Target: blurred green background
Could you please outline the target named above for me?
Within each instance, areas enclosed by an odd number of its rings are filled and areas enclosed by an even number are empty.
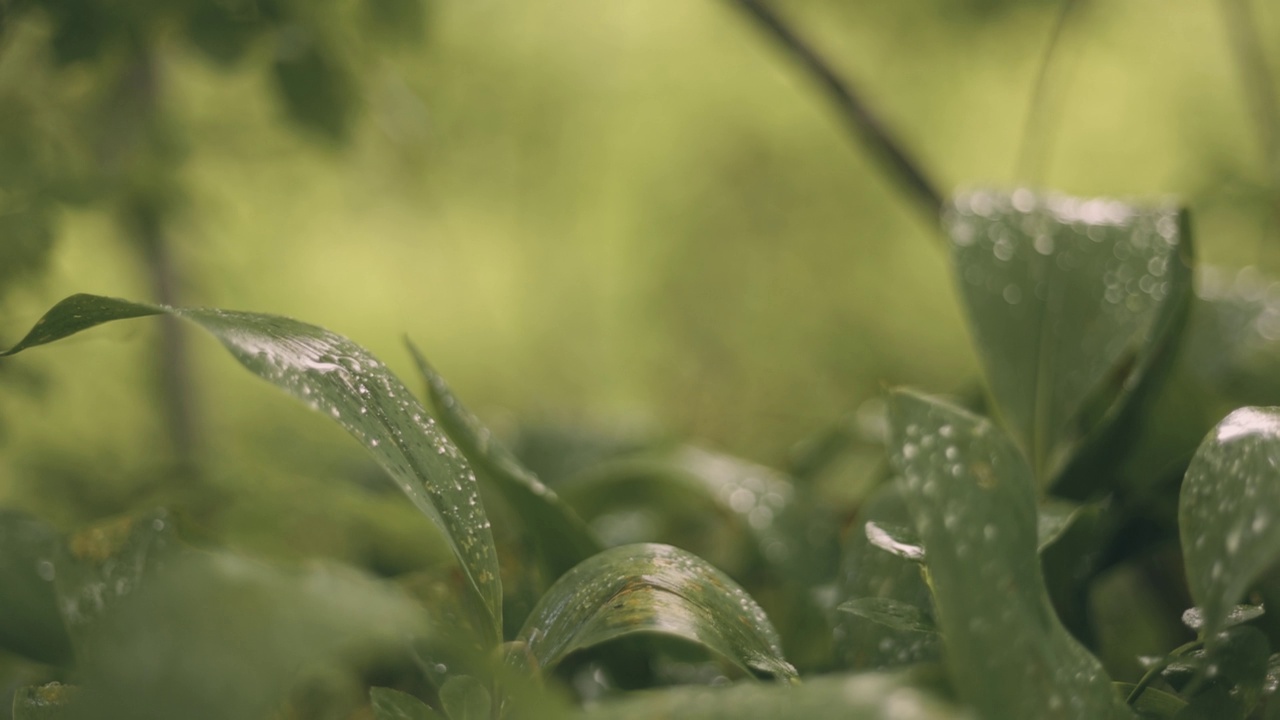
[[[51,303],[75,291],[153,299],[155,283],[136,234],[160,221],[178,302],[292,315],[352,337],[414,382],[402,336],[408,332],[469,405],[510,438],[526,427],[586,428],[601,436],[686,438],[757,461],[778,465],[796,443],[823,432],[888,385],[908,384],[936,393],[971,393],[980,380],[936,231],[851,138],[813,83],[729,2],[718,0],[479,0],[171,3],[0,0],[0,217],[38,219],[0,236],[0,341],[14,343]],[[788,0],[775,5],[848,76],[945,189],[1030,182],[1077,195],[1182,196],[1192,207],[1200,257],[1207,263],[1280,269],[1271,163],[1250,109],[1257,100],[1217,0],[1077,2],[1045,77],[1042,123],[1027,120],[1060,4],[1046,0]],[[421,564],[426,528],[343,431],[246,375],[208,339],[190,334],[194,459],[211,488],[233,499],[222,540],[266,553],[337,556],[380,567]],[[30,510],[67,528],[155,501],[175,465],[160,388],[159,323],[139,320],[6,361],[0,367],[0,504]],[[1256,38],[1273,59],[1280,53],[1280,10],[1253,2]],[[127,30],[78,54],[77,21]],[[218,35],[217,13],[271,28]],[[129,94],[139,56],[152,82],[142,100]],[[1041,156],[1037,178],[1015,169]]]

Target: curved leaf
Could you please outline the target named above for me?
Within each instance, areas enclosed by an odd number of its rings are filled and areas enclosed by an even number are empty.
[[[1228,415],[1202,442],[1186,473],[1179,500],[1180,535],[1190,591],[1204,618],[1200,636],[1211,640],[1224,627],[1233,608],[1263,571],[1280,559],[1280,429],[1280,408],[1242,408]]]
[[[522,518],[529,533],[539,545],[544,563],[551,579],[555,579],[574,566],[602,550],[603,546],[583,520],[556,494],[520,463],[513,454],[493,437],[491,432],[459,401],[441,377],[412,343],[407,344],[420,372],[426,381],[432,404],[435,408],[440,425],[472,464],[490,478]]]
[[[639,633],[662,633],[695,642],[745,670],[789,678],[796,676],[794,668],[785,661],[776,632],[757,603],[731,579],[696,556],[674,547],[656,544],[637,544],[608,549],[572,569],[551,587],[531,613],[519,635],[540,668],[552,668],[570,653],[624,636]]]
[[[360,441],[419,509],[441,529],[457,558],[482,611],[490,640],[495,644],[501,639],[501,589],[496,554],[488,520],[479,499],[475,477],[462,456],[406,388],[382,363],[358,344],[322,328],[278,316],[211,309],[182,309],[83,294],[69,297],[53,307],[18,344],[0,356],[10,355],[110,321],[166,313],[191,321],[216,337],[245,368],[327,415]]]
[[[443,716],[414,696],[389,688],[375,687],[370,690],[370,699],[374,720],[441,720]]]
[[[12,510],[0,509],[0,647],[41,662],[57,664],[71,660],[70,638],[60,617],[53,582],[57,565],[61,564],[65,555],[63,540],[54,529],[32,517]]]
[[[1031,472],[1019,450],[990,422],[957,408],[910,393],[896,392],[890,398],[891,462],[903,478],[902,489],[927,552],[925,562],[932,585],[936,619],[943,637],[947,665],[959,694],[988,719],[1126,717],[1100,664],[1063,629],[1047,597],[1037,553],[1037,512]]]
[[[933,621],[918,606],[889,598],[868,597],[849,600],[837,606],[838,610],[856,615],[893,629],[923,633],[933,633],[937,631]]]
[[[1085,439],[1120,409],[1171,337],[1180,320],[1191,289],[1191,247],[1186,220],[1173,205],[1142,209],[1112,200],[1038,196],[1023,188],[1011,194],[977,192],[957,197],[947,214],[946,227],[952,242],[953,267],[990,387],[1001,416],[1028,457],[1039,487],[1047,487]]]
[[[740,720],[775,720],[779,718],[802,718],[810,720],[959,720],[973,715],[942,700],[925,688],[916,686],[908,674],[863,673],[851,675],[817,677],[796,685],[780,684],[740,683],[729,687],[681,687],[663,690],[631,693],[623,700],[596,704],[578,716],[584,720],[718,720],[725,718]]]

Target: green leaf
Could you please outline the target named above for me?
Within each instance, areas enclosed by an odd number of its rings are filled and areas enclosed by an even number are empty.
[[[289,116],[301,126],[334,143],[343,143],[349,138],[359,103],[359,95],[351,70],[339,55],[312,31],[294,23],[278,35],[276,59],[272,69],[277,91]]]
[[[72,659],[70,639],[59,612],[53,583],[56,567],[64,562],[65,550],[62,539],[54,529],[32,517],[12,510],[0,509],[0,647],[44,663],[61,664]]]
[[[53,682],[46,685],[20,688],[14,695],[12,720],[64,720],[72,717],[71,712],[72,703],[78,694],[78,687]]]
[[[540,668],[551,669],[572,652],[635,633],[658,633],[678,637],[698,644],[748,672],[764,673],[783,678],[795,677],[796,671],[783,657],[779,637],[756,602],[731,579],[696,556],[674,547],[655,544],[637,544],[608,549],[571,570],[551,587],[531,613],[519,635]]]
[[[1234,606],[1260,574],[1280,559],[1280,470],[1280,408],[1242,408],[1228,415],[1202,442],[1186,473],[1179,500],[1179,522],[1182,547],[1190,592],[1205,621],[1200,636],[1210,641],[1225,626]]]
[[[1227,614],[1222,623],[1222,629],[1228,628],[1249,622],[1262,616],[1265,612],[1264,606],[1259,605],[1240,604],[1234,606]],[[1204,617],[1202,611],[1196,607],[1185,610],[1181,618],[1182,622],[1190,629],[1196,631],[1201,630],[1204,624]]]
[[[1105,199],[1084,200],[1060,196],[1038,196],[1024,189],[1010,195],[980,191],[958,197],[946,215],[946,228],[952,242],[953,267],[990,388],[1000,414],[1026,454],[1039,487],[1047,487],[1086,438],[1117,414],[1177,328],[1191,290],[1191,246],[1185,217],[1173,205],[1144,209]]]
[[[867,597],[847,601],[837,606],[838,610],[860,616],[893,629],[934,634],[937,630],[932,620],[917,606],[890,598]]]
[[[75,704],[78,718],[133,720],[239,720],[264,717],[279,706],[298,679],[317,673],[328,679],[356,658],[374,658],[390,652],[406,658],[411,640],[427,635],[421,606],[394,586],[341,566],[311,565],[300,569],[274,568],[224,553],[211,554],[192,552],[171,563],[117,605],[89,635],[81,666],[83,694]]]
[[[442,720],[443,716],[414,696],[393,689],[376,687],[370,690],[370,699],[373,712],[374,720]]]
[[[870,543],[865,533],[850,532],[846,541],[837,591],[839,599],[876,598],[891,599],[917,608],[921,615],[932,616],[929,589],[924,581],[921,564],[886,552]],[[835,620],[833,639],[838,658],[844,667],[856,669],[882,669],[924,662],[934,662],[942,659],[938,635],[891,628],[853,614],[839,613]],[[854,526],[875,522],[882,525],[898,525],[912,522],[901,495],[899,483],[891,483],[880,489],[860,510]]]
[[[1185,701],[1175,695],[1153,688],[1144,688],[1142,693],[1132,705],[1133,710],[1142,718],[1156,720],[1168,720],[1172,718],[1187,705]],[[1136,685],[1129,683],[1118,682],[1113,684],[1119,695],[1128,696],[1134,689]]]
[[[620,701],[599,703],[589,708],[578,717],[584,720],[719,720],[726,717],[741,720],[775,720],[779,718],[803,718],[807,720],[956,720],[973,716],[936,697],[932,692],[915,685],[908,674],[863,673],[817,677],[796,685],[780,684],[741,683],[727,687],[687,687],[632,693]]]
[[[180,309],[83,294],[71,296],[54,306],[17,345],[0,355],[10,355],[110,321],[166,313],[191,321],[216,337],[245,368],[330,417],[364,445],[419,510],[441,530],[455,554],[482,613],[490,641],[496,645],[501,639],[501,587],[492,533],[478,494],[476,479],[465,460],[403,384],[379,360],[362,347],[323,328],[272,315],[205,309]]]
[[[450,720],[491,720],[492,699],[484,684],[474,677],[467,675],[456,675],[449,678],[440,689],[439,693],[442,706]]]
[[[955,407],[905,392],[896,392],[890,398],[891,462],[903,478],[902,490],[926,549],[926,564],[933,592],[936,619],[943,636],[948,668],[959,694],[989,720],[1032,718],[1102,718],[1127,716],[1100,664],[1063,629],[1046,595],[1038,555],[1035,493],[1031,473],[1020,451],[992,423]]]
[[[441,426],[472,464],[485,476],[491,479],[513,508],[521,515],[527,530],[540,548],[542,557],[550,578],[554,580],[574,566],[602,550],[603,546],[581,518],[556,494],[520,463],[513,454],[493,437],[491,432],[459,401],[441,377],[411,342],[408,347],[426,383]]]

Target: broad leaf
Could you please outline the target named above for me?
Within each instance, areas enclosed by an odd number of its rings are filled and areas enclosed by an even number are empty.
[[[1280,429],[1280,408],[1242,408],[1228,415],[1202,442],[1185,475],[1179,502],[1179,522],[1182,547],[1190,591],[1203,617],[1202,637],[1211,640],[1225,626],[1234,607],[1261,573],[1280,559]]]
[[[407,661],[409,642],[426,634],[421,607],[393,586],[345,568],[318,565],[299,570],[273,568],[229,555],[191,552],[167,566],[129,596],[121,600],[88,637],[80,667],[83,686],[75,717],[99,720],[138,720],[180,718],[187,720],[238,720],[264,717],[280,705],[296,682],[312,672],[330,679],[356,657],[372,657],[375,651],[394,652]]]
[[[60,616],[53,583],[57,566],[64,561],[65,551],[62,539],[54,529],[32,517],[12,510],[0,510],[0,647],[41,662],[59,664],[71,659],[70,639]]]
[[[980,191],[958,197],[946,216],[956,279],[998,411],[1027,455],[1039,487],[1047,487],[1082,442],[1119,410],[1143,377],[1180,322],[1191,287],[1190,263],[1191,247],[1185,220],[1173,205],[1145,209],[1110,200],[1038,196],[1024,189],[1010,195]]]
[[[440,720],[444,717],[417,698],[402,692],[388,688],[375,687],[370,690],[370,698],[374,720]]]
[[[482,611],[490,639],[495,645],[501,638],[501,588],[492,534],[477,492],[476,480],[466,461],[406,388],[382,363],[358,344],[321,328],[278,316],[211,309],[180,309],[83,294],[69,297],[53,307],[17,345],[0,356],[13,354],[110,321],[166,313],[191,321],[216,337],[245,368],[330,417],[360,441],[419,509],[441,529],[457,558]]]
[[[778,635],[756,602],[727,576],[694,555],[674,547],[654,543],[616,547],[595,556],[569,571],[549,589],[530,615],[519,635],[539,667],[549,670],[572,652],[635,633],[658,633],[679,637],[700,645],[746,671],[788,678],[796,676],[794,668],[784,660]]]
[[[893,629],[924,633],[936,633],[936,628],[932,620],[918,606],[889,598],[868,597],[850,600],[838,605],[838,610],[856,615]]]
[[[1148,687],[1144,689],[1132,705],[1133,710],[1144,720],[1169,720],[1175,717],[1177,713],[1187,706],[1186,702],[1177,696],[1157,689]],[[1129,683],[1118,682],[1113,684],[1120,695],[1127,696],[1135,689],[1136,685]]]
[[[456,397],[442,378],[413,344],[407,345],[426,383],[441,426],[472,464],[491,480],[522,518],[529,534],[539,546],[549,577],[553,580],[580,562],[601,551],[603,546],[579,516],[553,491],[545,485],[506,448],[495,439],[492,434]]]
[[[932,585],[936,620],[943,636],[948,668],[959,694],[989,720],[1032,718],[1124,718],[1128,712],[1118,703],[1102,665],[1063,629],[1047,597],[1037,553],[1037,514],[1032,475],[1020,451],[990,422],[954,407],[900,391],[890,399],[891,461],[901,476],[904,495],[926,549],[926,565]]]
[[[915,684],[909,674],[865,673],[816,677],[797,685],[744,683],[726,687],[687,687],[632,693],[620,701],[599,703],[578,716],[583,720],[719,720],[726,717],[741,720],[775,720],[779,718],[802,718],[812,720],[956,720],[973,716],[944,701],[928,690]]]

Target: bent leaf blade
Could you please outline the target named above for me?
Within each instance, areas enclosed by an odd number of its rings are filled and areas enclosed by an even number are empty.
[[[636,544],[608,549],[572,569],[550,588],[529,616],[519,635],[540,668],[552,668],[571,653],[620,637],[640,633],[657,633],[675,636],[699,644],[745,671],[792,679],[797,673],[784,658],[779,638],[760,606],[727,576],[693,554],[668,545]]]

